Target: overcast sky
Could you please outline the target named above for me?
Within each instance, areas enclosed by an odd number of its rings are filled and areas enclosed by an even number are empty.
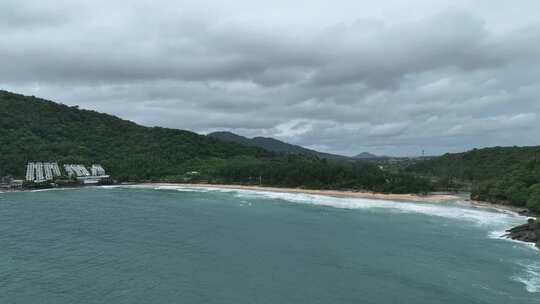
[[[506,0],[383,0],[377,1],[343,0],[259,0],[110,1],[0,0],[0,88],[112,114],[146,125],[186,129],[202,133],[220,130],[229,130],[245,136],[269,136],[322,151],[350,155],[364,151],[389,155],[419,155],[423,149],[428,154],[461,151],[476,147],[503,145],[540,145],[540,1]]]

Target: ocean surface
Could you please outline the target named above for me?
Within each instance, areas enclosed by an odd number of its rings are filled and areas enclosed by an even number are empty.
[[[528,245],[499,238],[504,229],[524,222],[524,218],[508,212],[474,208],[466,204],[405,202],[325,197],[316,195],[170,187],[103,187],[48,191],[0,193],[0,303],[274,303],[491,303],[540,303],[540,252]]]

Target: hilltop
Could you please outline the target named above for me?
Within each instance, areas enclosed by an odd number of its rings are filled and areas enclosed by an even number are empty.
[[[362,152],[352,157],[352,158],[357,159],[375,159],[388,158],[384,156],[380,156],[367,152]]]
[[[243,145],[257,147],[273,152],[289,154],[296,154],[315,157],[331,159],[346,159],[349,157],[339,155],[321,152],[314,150],[305,148],[301,146],[291,144],[269,137],[259,137],[249,138],[235,134],[235,133],[224,131],[214,132],[207,135],[210,137],[217,138],[225,141],[238,143]]]

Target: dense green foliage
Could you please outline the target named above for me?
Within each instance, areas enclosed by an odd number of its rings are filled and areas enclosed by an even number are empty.
[[[151,179],[187,171],[198,165],[203,158],[229,158],[244,155],[255,157],[270,155],[266,150],[225,142],[190,132],[156,127],[152,128],[142,126],[113,116],[67,106],[36,98],[0,91],[0,175],[8,173],[23,178],[26,161],[57,161],[61,163],[81,163],[85,164],[100,163],[118,180],[132,180]]]
[[[540,147],[494,147],[496,148],[476,149],[465,153],[449,154],[430,160],[418,163],[408,168],[410,172],[426,176],[437,178],[440,186],[454,187],[462,183],[470,184],[472,195],[474,199],[525,207],[537,212],[540,212]]]
[[[0,91],[0,175],[10,174],[20,178],[24,176],[25,164],[29,161],[57,161],[61,163],[102,164],[115,179],[122,181],[152,180],[157,181],[200,181],[334,189],[358,189],[397,193],[426,192],[431,189],[430,184],[423,179],[409,175],[382,171],[375,165],[346,161],[327,160],[311,155],[297,155],[271,152],[255,146],[226,141],[185,131],[154,127],[145,127],[113,116],[67,106],[36,98]],[[190,171],[197,171],[196,175],[186,173]]]
[[[231,142],[239,143],[244,145],[258,147],[270,151],[278,153],[293,154],[330,159],[347,159],[347,157],[339,155],[320,152],[284,142],[273,138],[265,137],[260,137],[248,138],[229,132],[212,132],[208,136]]]
[[[210,172],[209,181],[217,183],[228,183],[259,184],[267,186],[298,187],[316,189],[345,189],[364,190],[388,193],[425,193],[431,190],[431,184],[425,179],[415,177],[409,174],[384,172],[375,165],[361,162],[342,162],[316,158],[309,158],[293,155],[289,155],[279,159],[268,160],[246,159],[237,159],[225,162],[216,163],[208,172]]]

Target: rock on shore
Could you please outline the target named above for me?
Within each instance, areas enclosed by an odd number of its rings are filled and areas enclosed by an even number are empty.
[[[510,238],[516,240],[527,242],[535,243],[540,250],[540,222],[538,222],[533,219],[528,219],[528,223],[518,226],[512,228],[506,231],[507,233],[505,236]]]

